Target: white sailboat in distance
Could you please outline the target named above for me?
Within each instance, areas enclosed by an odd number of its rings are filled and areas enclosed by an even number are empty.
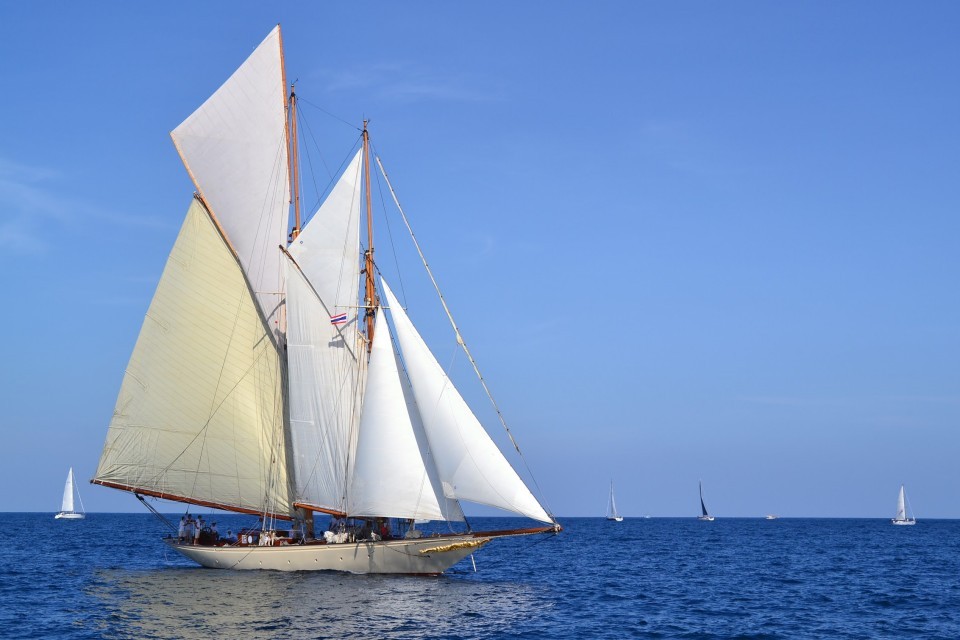
[[[610,521],[622,522],[624,518],[618,513],[615,502],[613,486],[613,482],[611,479],[608,505],[606,519]]]
[[[64,519],[73,520],[84,519],[85,515],[82,500],[80,497],[78,488],[75,486],[73,470],[71,466],[68,472],[64,488],[61,507],[61,511],[55,515],[55,519]],[[80,511],[75,511],[74,494],[76,493],[76,499],[80,502]]]
[[[197,545],[180,535],[165,540],[173,549],[207,568],[337,571],[360,573],[439,574],[497,537],[559,532],[561,527],[504,456],[442,368],[383,279],[374,256],[371,171],[374,160],[454,331],[449,347],[463,350],[518,455],[520,451],[455,323],[380,160],[372,155],[366,120],[324,201],[301,227],[297,95],[287,83],[279,24],[225,83],[170,135],[197,190],[162,274],[125,373],[93,483],[136,494],[257,516],[260,521],[235,541],[223,542],[210,532],[196,535]],[[537,521],[538,526],[498,531],[474,531],[463,515],[462,500],[494,507]],[[416,524],[431,520],[448,533],[427,536]]]
[[[916,525],[916,519],[912,515],[908,517],[904,485],[901,485],[898,496],[897,505],[897,509],[895,517],[891,521],[893,525]]]
[[[702,488],[702,481],[700,481],[699,486],[701,508],[702,514],[696,518],[701,521],[714,521],[715,517],[709,514],[704,502]]]

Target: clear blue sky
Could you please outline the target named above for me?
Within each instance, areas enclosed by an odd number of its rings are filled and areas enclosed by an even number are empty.
[[[0,323],[0,510],[55,510],[69,465],[85,480],[95,469],[123,371],[193,189],[167,134],[219,85],[278,21],[282,23],[288,75],[304,99],[352,122],[371,117],[373,137],[461,325],[554,511],[561,516],[602,514],[611,477],[625,515],[695,515],[699,477],[716,516],[890,516],[902,481],[919,517],[960,517],[960,200],[956,183],[960,170],[960,5],[954,2],[558,3],[331,3],[127,3],[7,2],[0,4],[0,282],[4,300]],[[357,133],[317,110],[306,110],[327,164],[339,165]],[[132,496],[82,483],[82,495],[89,510],[140,510]],[[443,317],[411,312],[442,361],[455,353]],[[497,429],[459,357],[454,371],[490,429]],[[411,299],[428,293],[413,262],[403,270]],[[410,256],[394,220],[393,234],[403,260]]]

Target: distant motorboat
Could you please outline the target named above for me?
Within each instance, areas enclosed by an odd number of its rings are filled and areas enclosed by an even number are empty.
[[[700,498],[702,514],[696,518],[701,521],[714,521],[715,517],[709,514],[704,502],[702,490],[702,482],[701,480],[699,485],[700,489]]]
[[[904,485],[901,485],[898,497],[896,516],[890,521],[895,525],[912,525],[916,524],[916,520],[913,516],[908,517],[907,512]]]
[[[613,486],[613,482],[611,480],[608,505],[606,519],[610,521],[622,522],[624,518],[618,513],[615,502]]]
[[[779,518],[779,515],[769,514],[765,516],[766,521],[767,520],[775,520]]]
[[[71,466],[69,470],[64,489],[62,501],[61,510],[55,517],[55,519],[66,519],[73,520],[84,519],[85,515],[82,500],[79,495],[79,491],[75,487],[73,470]],[[75,511],[74,506],[74,495],[75,491],[81,507],[79,512]]]

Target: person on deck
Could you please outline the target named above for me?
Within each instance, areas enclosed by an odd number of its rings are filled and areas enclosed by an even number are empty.
[[[187,522],[187,516],[185,515],[181,517],[178,529],[178,542],[183,542],[185,538],[186,534]]]
[[[217,523],[213,521],[210,527],[210,531],[213,541],[216,542],[219,538],[219,536],[217,528]]]
[[[198,545],[200,536],[202,530],[203,524],[202,516],[198,516],[195,528],[193,542],[194,545]]]

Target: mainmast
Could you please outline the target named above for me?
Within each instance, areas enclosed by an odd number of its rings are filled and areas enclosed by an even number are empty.
[[[289,149],[288,158],[288,171],[290,178],[290,201],[294,206],[295,221],[289,235],[290,241],[294,241],[301,231],[300,200],[299,177],[299,168],[297,124],[297,115],[296,111],[297,105],[294,82],[291,87],[288,103],[288,109],[287,128]]]
[[[365,252],[365,263],[364,272],[366,276],[365,303],[366,310],[365,315],[367,335],[367,349],[369,354],[371,349],[374,336],[375,317],[376,309],[379,303],[376,292],[374,268],[374,256],[370,167],[369,136],[367,128],[368,120],[363,121],[363,145],[366,203],[367,233],[367,248]]]

